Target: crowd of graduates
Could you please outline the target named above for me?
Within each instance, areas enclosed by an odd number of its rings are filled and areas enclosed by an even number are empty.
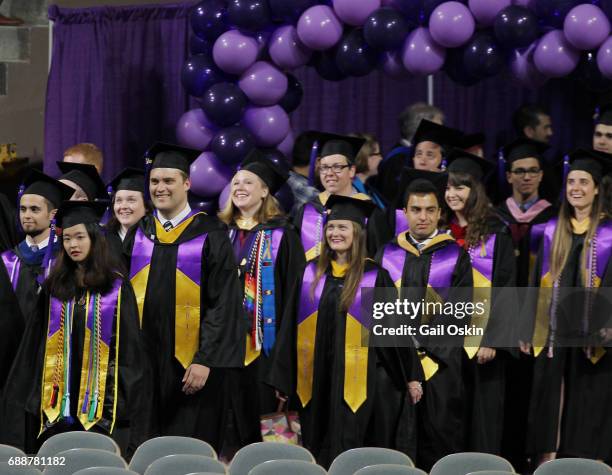
[[[182,435],[203,439],[224,454],[261,439],[260,418],[284,405],[299,411],[303,443],[324,467],[347,448],[379,445],[407,452],[426,471],[444,455],[467,450],[505,455],[520,470],[563,454],[612,461],[612,357],[607,350],[612,331],[597,305],[558,306],[558,288],[606,288],[612,277],[608,264],[612,250],[612,108],[601,107],[596,120],[592,147],[568,151],[565,158],[550,157],[547,148],[552,131],[549,114],[537,106],[523,106],[514,116],[518,136],[505,145],[497,161],[483,157],[484,134],[467,134],[443,124],[443,112],[427,104],[414,104],[400,119],[402,139],[384,158],[374,136],[306,132],[296,139],[291,170],[254,148],[232,178],[230,196],[216,216],[192,209],[188,202],[190,165],[200,152],[161,142],[147,151],[147,167],[125,169],[109,183],[112,201],[100,176],[102,157],[96,146],[82,143],[66,151],[59,180],[32,169],[24,179],[17,211],[2,197],[0,244],[0,441],[33,453],[50,435],[69,430],[89,430],[112,435],[128,457],[141,442],[156,435]],[[441,346],[415,337],[409,345],[364,346],[361,336],[371,330],[367,307],[361,304],[362,289],[378,288],[418,298],[446,298],[442,289],[490,289],[539,287],[532,319],[508,345],[498,345],[494,335],[519,324],[492,306],[481,336]],[[557,342],[560,321],[575,321],[588,344],[571,348]],[[294,207],[286,211],[274,196],[286,182],[294,193]],[[417,324],[427,325],[428,315],[419,315]]]

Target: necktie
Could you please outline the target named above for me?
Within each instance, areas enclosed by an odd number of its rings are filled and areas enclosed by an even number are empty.
[[[163,225],[164,229],[166,232],[170,231],[173,227],[173,225],[171,221],[166,221]]]
[[[31,245],[30,248],[33,253],[36,253],[39,249],[40,248],[36,245]]]

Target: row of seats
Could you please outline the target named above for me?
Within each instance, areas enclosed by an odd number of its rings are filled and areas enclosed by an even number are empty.
[[[217,460],[217,454],[209,444],[198,439],[172,436],[150,439],[138,447],[128,465],[121,456],[119,448],[111,438],[100,434],[85,432],[68,432],[51,437],[43,443],[37,455],[38,465],[23,466],[26,455],[16,448],[0,444],[0,475],[114,475],[209,475],[213,474],[246,475],[428,475],[421,470],[416,467],[407,455],[391,449],[368,447],[349,450],[339,455],[327,471],[316,464],[313,456],[307,449],[293,445],[271,442],[255,443],[240,449],[227,467]],[[503,458],[494,455],[478,453],[460,453],[447,456],[437,462],[431,470],[429,475],[505,475],[516,474],[511,464]],[[612,469],[605,464],[591,460],[570,458],[548,462],[537,469],[534,475],[612,475]],[[59,461],[65,462],[60,465],[47,465]]]

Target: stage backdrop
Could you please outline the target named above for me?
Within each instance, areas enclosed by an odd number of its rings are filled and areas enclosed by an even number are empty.
[[[49,8],[49,18],[54,21],[52,63],[48,81],[45,124],[45,171],[57,175],[55,161],[61,160],[63,150],[78,142],[93,142],[102,148],[105,157],[104,178],[108,180],[124,166],[142,166],[144,150],[155,140],[175,141],[175,125],[182,113],[198,104],[189,99],[181,84],[181,69],[188,55],[189,30],[188,15],[193,2],[176,4],[76,9]],[[505,73],[470,87],[459,86],[442,73],[434,75],[434,103],[445,111],[448,124],[472,132],[483,131],[487,136],[487,154],[494,154],[496,138],[509,132],[511,112],[524,101],[538,101],[551,110],[555,132],[553,143],[558,152],[573,146],[575,137],[579,145],[589,144],[592,116],[597,94],[586,90],[581,81],[572,77],[561,80],[549,80],[541,90],[531,91],[520,87]],[[370,132],[379,137],[386,151],[398,140],[397,116],[405,106],[427,97],[426,78],[414,77],[401,81],[389,78],[380,70],[362,78],[350,78],[337,83],[322,80],[313,68],[304,67],[294,72],[304,87],[304,101],[291,116],[293,130],[320,129],[337,132]]]

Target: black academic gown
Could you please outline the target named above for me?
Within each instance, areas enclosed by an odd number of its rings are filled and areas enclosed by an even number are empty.
[[[49,309],[49,296],[44,292],[39,300],[38,309],[34,317],[29,321],[12,370],[7,381],[2,408],[3,425],[0,431],[0,442],[20,448],[27,453],[35,453],[43,441],[57,433],[73,430],[84,430],[76,416],[78,409],[78,396],[71,397],[71,414],[75,421],[71,424],[63,420],[47,429],[38,437],[41,427],[41,385],[46,345]],[[129,281],[124,281],[121,288],[121,304],[120,308],[118,392],[115,427],[110,435],[107,421],[102,420],[89,430],[109,435],[114,438],[122,450],[123,455],[129,457],[139,445],[149,437],[149,421],[152,417],[150,399],[152,381],[145,377],[149,363],[142,344],[138,320],[138,312],[135,297]],[[80,387],[85,329],[85,306],[77,304],[74,311],[72,327],[72,369],[71,388]],[[112,340],[116,341],[117,335]]]
[[[200,438],[211,443],[219,452],[224,428],[224,368],[237,368],[243,365],[245,346],[244,339],[245,331],[241,295],[233,251],[227,235],[227,228],[215,218],[199,213],[173,243],[161,243],[156,238],[151,260],[143,311],[142,328],[148,342],[153,345],[150,351],[155,355],[154,366],[156,386],[155,394],[160,435],[176,435]],[[199,347],[191,363],[207,366],[211,370],[205,386],[195,394],[187,395],[182,391],[185,369],[175,357],[175,301],[177,253],[180,244],[191,240],[204,233],[208,234],[202,253],[200,331]],[[156,235],[154,216],[145,216],[139,224],[146,236]],[[133,227],[124,240],[124,249],[128,257],[131,252],[137,227]]]
[[[407,147],[398,143],[378,167],[378,175],[375,177],[374,184],[381,193],[388,203],[394,203],[400,192],[399,187],[399,181],[403,167],[412,167],[413,163],[412,159],[413,151],[413,147]]]
[[[25,319],[22,315],[19,302],[10,282],[9,276],[4,266],[0,264],[0,396],[11,368],[14,359],[16,355],[25,326]],[[3,422],[0,414],[0,427],[2,427]]]
[[[368,355],[367,400],[354,413],[344,400],[344,389],[346,313],[339,310],[338,306],[344,279],[333,276],[329,270],[319,302],[313,369],[312,399],[300,411],[300,417],[303,445],[311,451],[319,464],[328,467],[337,455],[349,449],[363,446],[398,447],[404,426],[411,423],[405,395],[407,381],[423,379],[414,350],[393,348],[370,348]],[[277,343],[272,370],[268,377],[268,382],[285,394],[294,394],[296,386],[296,342],[297,328],[295,319],[282,327]],[[364,271],[377,270],[376,287],[394,287],[387,272],[368,259]]]
[[[396,225],[396,208],[390,204],[385,210],[377,208],[373,211],[368,221],[367,232],[367,240],[368,254],[374,256],[385,244],[389,242],[395,237]]]
[[[14,247],[19,241],[18,234],[16,228],[17,221],[16,220],[16,212],[15,207],[4,194],[0,193],[0,252]]]
[[[296,302],[300,276],[302,275],[305,264],[304,250],[294,228],[283,218],[275,218],[266,223],[258,225],[248,231],[241,230],[234,225],[230,225],[230,235],[236,260],[239,264],[242,295],[239,302],[243,302],[246,263],[257,232],[261,230],[283,229],[283,234],[274,266],[274,282],[275,320],[277,333],[285,319],[295,319]],[[264,383],[270,370],[272,353],[268,355],[262,350],[257,358],[244,368],[228,370],[226,381],[227,398],[233,415],[232,426],[237,429],[238,443],[240,447],[261,440],[260,416],[277,411],[278,400],[272,387]],[[245,314],[245,326],[251,331],[252,324]]]

